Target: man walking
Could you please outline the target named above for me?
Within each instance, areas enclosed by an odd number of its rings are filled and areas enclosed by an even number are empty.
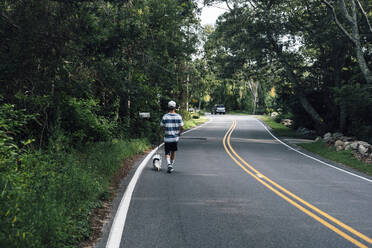
[[[183,121],[181,116],[175,112],[176,106],[176,102],[170,101],[168,104],[169,113],[165,114],[162,118],[160,125],[160,136],[163,128],[165,132],[164,138],[164,142],[165,154],[168,167],[168,173],[171,173],[174,169],[174,165],[179,137],[183,130]]]

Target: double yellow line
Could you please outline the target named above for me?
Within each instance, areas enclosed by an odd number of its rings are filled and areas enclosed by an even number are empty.
[[[259,182],[272,191],[277,195],[306,214],[319,222],[336,233],[349,241],[354,244],[358,247],[363,248],[368,248],[368,246],[362,243],[345,232],[345,230],[372,245],[372,239],[361,233],[357,231],[351,227],[345,224],[321,210],[297,196],[262,174],[240,157],[232,147],[230,142],[231,136],[233,132],[236,127],[236,121],[234,120],[232,124],[223,139],[223,145],[227,153],[237,165],[238,165],[246,172]],[[309,211],[310,208],[313,212]],[[338,224],[338,227],[334,226]],[[340,229],[344,229],[343,231]],[[323,218],[319,217],[322,216]]]

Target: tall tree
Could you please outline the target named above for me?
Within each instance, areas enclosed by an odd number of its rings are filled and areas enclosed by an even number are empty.
[[[366,50],[365,46],[362,45],[362,41],[363,39],[360,34],[360,22],[358,17],[361,14],[364,20],[367,22],[369,35],[372,35],[372,28],[370,23],[369,18],[363,7],[361,2],[358,0],[350,0],[347,5],[344,0],[337,0],[335,4],[331,4],[330,1],[322,0],[331,10],[335,21],[337,25],[340,29],[348,38],[353,44],[355,48],[355,51],[358,63],[362,73],[367,83],[372,84],[372,73],[364,56],[364,50]],[[341,16],[346,20],[346,24],[342,24],[338,17],[338,14],[335,5],[336,3],[341,13]],[[350,6],[348,9],[348,5]]]

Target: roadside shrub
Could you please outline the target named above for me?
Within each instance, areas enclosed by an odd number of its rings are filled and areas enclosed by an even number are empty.
[[[17,158],[0,159],[0,166],[0,247],[57,248],[76,247],[79,240],[83,240],[89,236],[89,223],[90,215],[93,209],[100,206],[100,201],[107,193],[111,177],[121,165],[122,160],[147,149],[150,144],[145,140],[133,140],[129,141],[115,140],[111,142],[104,142],[87,145],[82,151],[74,150],[69,153],[62,150],[45,153],[28,150],[18,154]]]
[[[67,98],[67,104],[66,109],[64,113],[63,120],[62,124],[67,126],[63,129],[72,131],[71,135],[73,142],[83,143],[89,141],[104,141],[109,140],[112,136],[112,134],[116,127],[116,124],[107,119],[103,116],[98,114],[101,108],[97,100],[89,99],[78,99],[73,97]]]
[[[187,121],[191,119],[192,119],[192,114],[186,110],[182,109],[177,112],[182,116],[183,120],[183,121]]]
[[[0,191],[0,247],[16,247],[12,241],[15,237],[26,238],[26,233],[19,228],[17,228],[19,221],[22,217],[19,210],[24,201],[27,196],[23,190],[28,179],[22,176],[22,168],[21,166],[23,153],[26,146],[30,144],[32,140],[23,141],[16,139],[16,135],[22,134],[22,126],[26,124],[31,119],[35,116],[26,115],[23,110],[15,110],[14,105],[6,104],[2,104],[0,107]]]
[[[347,84],[343,85],[340,89],[334,88],[335,99],[336,103],[344,106],[348,114],[348,119],[347,126],[345,131],[349,134],[356,136],[360,139],[364,140],[371,143],[372,141],[372,129],[371,125],[372,121],[372,116],[366,113],[372,113],[372,92],[369,85],[365,85],[357,83],[354,84]]]
[[[22,143],[21,137],[23,137],[23,127],[32,119],[36,117],[35,115],[27,115],[24,110],[16,110],[14,105],[8,104],[1,104],[0,107],[0,155],[3,151],[4,156],[10,152],[18,148],[18,145],[21,145]],[[2,98],[0,95],[0,103]]]

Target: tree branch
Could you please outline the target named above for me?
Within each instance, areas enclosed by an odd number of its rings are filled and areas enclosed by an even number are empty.
[[[372,27],[369,21],[369,19],[366,12],[365,11],[362,5],[359,0],[356,0],[356,1],[358,4],[358,6],[364,17],[366,21],[369,28],[369,30],[372,34]]]
[[[5,19],[6,22],[12,26],[18,29],[21,29],[20,26],[17,25],[13,23],[10,19],[10,18],[3,14],[1,14],[0,17],[3,17],[1,18]]]
[[[331,10],[333,14],[335,21],[337,25],[348,38],[356,45],[356,41],[351,35],[342,25],[338,19],[334,6],[330,4],[327,0],[322,0],[322,2],[326,4]]]
[[[353,0],[351,0],[352,6],[352,11],[353,25],[356,25],[358,20],[357,19],[357,15],[355,1]]]
[[[353,19],[348,12],[346,5],[344,1],[345,0],[339,0],[340,2],[341,9],[346,19],[352,24],[353,24]],[[351,0],[352,2],[354,1],[352,0]]]
[[[225,0],[226,5],[231,12],[232,10],[228,3],[228,0]]]

